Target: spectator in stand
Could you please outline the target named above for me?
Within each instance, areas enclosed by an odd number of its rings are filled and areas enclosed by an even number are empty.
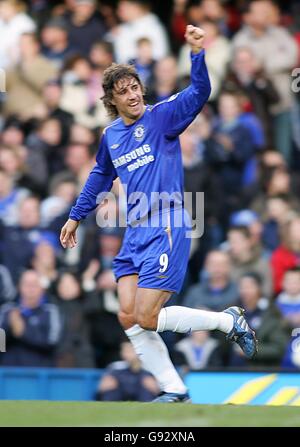
[[[5,115],[15,115],[24,121],[34,117],[39,116],[40,110],[43,106],[43,101],[42,90],[48,80],[56,76],[57,72],[55,67],[41,54],[39,41],[35,34],[25,33],[20,38],[20,52],[21,60],[13,69],[7,72],[7,89],[9,92],[4,108]]]
[[[74,123],[71,128],[70,135],[70,141],[73,143],[77,143],[84,144],[90,146],[96,146],[97,148],[98,140],[98,134],[96,140],[96,132],[94,132],[90,129],[80,124],[76,123]]]
[[[293,187],[293,180],[291,175],[289,171],[285,168],[279,168],[269,172],[269,178],[265,179],[266,186],[265,187],[265,192],[258,194],[250,206],[254,210],[259,214],[265,217],[267,206],[267,200],[271,197],[280,195],[284,195],[289,201],[293,209],[297,211],[300,211],[299,205],[300,207],[299,199],[297,195],[297,189]]]
[[[218,0],[203,0],[200,2],[203,15],[205,20],[209,20],[216,23],[219,29],[222,34],[227,36],[230,34],[227,22],[228,20],[227,14],[222,1]]]
[[[240,199],[243,183],[243,173],[246,167],[247,163],[252,157],[254,153],[254,147],[250,132],[246,127],[239,122],[241,111],[239,100],[235,94],[228,92],[223,92],[219,98],[219,115],[217,123],[205,141],[204,160],[213,170],[219,177],[221,181],[221,187],[225,194],[224,211],[226,214],[222,220],[226,227],[226,216],[240,207]]]
[[[84,307],[81,286],[78,277],[74,274],[70,272],[63,272],[57,280],[56,287],[55,302],[58,307],[63,320],[64,328],[59,346],[56,352],[56,359],[55,363],[57,367],[70,368],[93,368],[95,365],[92,348],[89,339],[89,329],[88,322],[84,313]]]
[[[245,13],[243,17],[244,25],[240,31],[235,36],[233,40],[234,48],[243,47],[247,47],[251,48],[261,64],[267,75],[272,82],[278,93],[280,98],[279,102],[272,106],[272,113],[274,117],[273,124],[273,129],[275,140],[275,145],[282,153],[289,164],[291,160],[292,139],[291,128],[291,117],[290,115],[293,102],[293,93],[290,87],[292,69],[296,66],[297,60],[297,46],[295,41],[287,30],[280,26],[274,26],[272,22],[269,18],[272,14],[274,7],[271,0],[252,0],[248,5]]]
[[[259,204],[258,208],[255,204],[256,199],[263,200],[268,194],[270,179],[273,175],[277,178],[275,182],[273,178],[273,184],[270,192],[273,195],[284,194],[290,196],[289,198],[293,207],[297,206],[298,201],[297,197],[293,198],[291,194],[295,195],[295,192],[299,190],[300,186],[300,182],[299,173],[295,172],[289,172],[289,179],[285,176],[274,174],[274,172],[287,172],[288,170],[287,165],[281,153],[273,149],[265,151],[259,155],[259,161],[257,167],[256,180],[251,184],[244,188],[243,197],[244,206],[253,208],[259,215],[263,215],[266,208],[265,203]],[[279,176],[280,182],[278,179]]]
[[[10,226],[16,224],[18,219],[18,211],[20,204],[23,200],[23,199],[29,195],[29,191],[23,188],[20,188],[16,186],[12,175],[4,170],[1,161],[1,151],[0,154],[0,221],[5,225]]]
[[[113,63],[114,59],[113,47],[110,42],[104,41],[99,40],[93,44],[89,56],[93,69],[92,82],[94,82],[94,92],[98,101],[104,94],[102,84],[103,78],[103,74],[106,68],[107,68]]]
[[[240,348],[236,349],[233,345],[229,363],[229,366],[256,367],[262,368],[265,367],[275,367],[279,365],[283,357],[289,338],[288,329],[285,324],[278,309],[263,295],[261,276],[256,273],[250,272],[244,274],[239,281],[239,292],[241,305],[245,310],[245,315],[250,326],[255,330],[259,343],[259,347],[257,355],[251,360],[246,359]]]
[[[236,24],[228,22],[234,22],[234,17],[229,17],[225,8],[219,0],[174,0],[174,5],[171,23],[172,46],[173,44],[176,51],[179,46],[185,44],[184,34],[187,24],[191,23],[196,26],[199,24],[208,23],[215,23],[218,30],[218,34],[229,37],[230,32],[229,25],[236,29]]]
[[[69,43],[68,34],[68,25],[66,21],[61,17],[55,17],[48,20],[41,30],[41,41],[43,46],[43,50],[42,52],[45,57],[54,64],[58,71],[63,67],[64,61],[70,57],[75,53],[75,48],[72,48]]]
[[[45,164],[46,161],[45,172],[43,172],[40,165],[40,175],[44,174],[44,184],[47,185],[49,177],[63,170],[65,167],[64,161],[65,149],[62,145],[63,137],[63,133],[60,119],[48,117],[39,121],[37,125],[36,130],[29,135],[27,141],[27,145],[29,153],[31,156],[36,158],[38,153],[42,158]]]
[[[280,311],[284,319],[290,328],[292,336],[284,357],[282,364],[283,367],[296,368],[300,368],[299,349],[292,349],[299,342],[300,312],[300,267],[295,267],[290,269],[285,272],[283,282],[283,291],[276,297],[276,304]]]
[[[218,340],[210,336],[209,331],[195,331],[175,344],[174,349],[174,362],[176,366],[181,368],[182,372],[186,373],[190,371],[201,370],[208,368],[215,367],[221,368],[222,364],[222,359]]]
[[[204,217],[207,221],[212,218],[217,221],[219,217],[221,202],[220,195],[221,197],[220,186],[218,180],[212,171],[204,164],[201,151],[202,147],[201,134],[203,126],[203,117],[198,117],[196,121],[191,125],[180,135],[180,139],[184,171],[184,185],[185,191],[195,193],[200,191],[204,193],[206,200],[204,205],[205,207],[205,213]],[[191,211],[195,211],[195,207],[193,207]],[[195,217],[192,212],[192,217]]]
[[[278,151],[274,150],[266,150],[260,154],[258,158],[258,162],[256,172],[256,179],[250,185],[246,186],[243,192],[243,198],[244,206],[250,208],[251,201],[255,200],[258,195],[265,194],[270,177],[274,170],[278,168],[282,169],[286,169],[286,163],[282,155]],[[261,211],[258,212],[261,214]]]
[[[8,270],[5,266],[0,264],[0,306],[5,303],[10,302],[14,300],[16,296],[16,291],[10,274]]]
[[[300,326],[300,267],[295,267],[289,269],[285,271],[283,279],[283,289],[281,293],[277,296],[276,300],[276,304],[283,316],[292,328],[296,328]]]
[[[263,251],[262,239],[263,227],[260,216],[251,210],[247,209],[237,211],[230,216],[230,227],[246,227],[248,228],[252,244],[258,248],[256,249]],[[268,253],[266,253],[266,257],[268,257]],[[226,241],[223,245],[226,246]],[[265,253],[262,254],[265,255]]]
[[[7,118],[0,137],[1,141],[1,144],[5,145],[14,146],[22,146],[24,142],[25,136],[23,127],[22,123],[18,120],[16,118],[12,117],[13,118]]]
[[[256,168],[256,154],[266,147],[266,140],[263,127],[261,122],[259,118],[250,110],[245,109],[245,102],[249,101],[241,91],[235,91],[236,95],[239,105],[241,112],[239,118],[239,123],[245,127],[250,132],[251,136],[251,141],[254,147],[255,152],[253,157],[249,161],[245,168],[246,173],[250,161],[250,166],[254,163],[254,171]],[[244,184],[245,182],[245,177],[246,177],[244,172]],[[245,183],[252,183],[252,180]],[[254,177],[253,182],[255,178],[255,172]]]
[[[27,149],[23,146],[14,146],[2,145],[0,148],[0,168],[4,170],[7,174],[11,176],[16,187],[21,190],[29,190],[36,194],[43,194],[43,182],[41,182],[39,176],[35,174],[35,172],[30,172],[29,167],[27,163],[28,159],[28,153]]]
[[[57,263],[57,259],[56,252],[53,246],[46,240],[42,240],[35,248],[32,260],[31,265],[38,275],[42,286],[43,286],[44,290],[52,294],[55,282],[58,276]]]
[[[86,58],[78,54],[67,60],[63,68],[62,77],[62,86],[63,88],[61,102],[62,109],[69,111],[73,115],[80,113],[80,102],[82,102],[82,107],[87,110],[93,105],[89,103],[89,93],[88,95],[89,84],[92,74],[92,67],[90,61]]]
[[[0,234],[0,256],[4,265],[9,269],[14,281],[18,281],[22,271],[30,266],[34,253],[35,248],[40,241],[46,239],[55,246],[56,242],[55,235],[45,229],[41,229],[40,224],[40,202],[38,198],[31,196],[29,196],[20,203],[17,224],[14,226],[2,226]]]
[[[251,236],[250,230],[246,227],[241,226],[241,227],[236,226],[230,228],[227,235],[229,252],[232,264],[231,273],[233,280],[238,281],[246,272],[250,271],[254,272],[262,276],[262,290],[265,297],[271,299],[273,291],[272,276],[268,258],[264,257],[261,251],[261,247],[257,244],[255,244]]]
[[[300,215],[294,217],[286,224],[281,228],[281,243],[279,247],[273,252],[271,259],[271,264],[273,276],[274,288],[276,294],[280,293],[282,289],[282,283],[285,272],[289,269],[300,265]]]
[[[266,219],[265,219],[262,237],[263,246],[272,253],[273,251],[277,249],[280,244],[280,236],[281,228],[296,214],[291,205],[289,199],[286,195],[275,195],[268,198],[266,204]]]
[[[203,10],[201,6],[201,2],[197,0],[188,0],[186,6],[185,11],[186,21],[186,25],[190,23],[196,26],[198,24],[202,21],[204,17]]]
[[[206,19],[201,22],[201,27],[205,32],[205,57],[212,88],[211,94],[209,100],[212,101],[216,101],[226,74],[228,64],[230,60],[230,43],[228,39],[221,34],[217,22]],[[179,77],[189,78],[191,65],[190,50],[189,46],[185,44],[180,51],[178,64],[179,68]]]
[[[78,187],[77,182],[73,175],[65,171],[55,175],[51,180],[49,187],[49,195],[41,204],[41,226],[52,232],[59,238],[61,225],[64,221],[70,210],[72,205],[74,202]]]
[[[75,121],[87,127],[94,129],[100,126],[105,127],[108,123],[108,116],[101,101],[99,101],[99,91],[101,94],[100,83],[100,79],[95,79],[95,74],[93,70],[91,62],[87,59],[81,56],[76,55],[67,61],[62,76],[62,94],[60,102],[61,108],[73,115]]]
[[[199,116],[197,120],[180,135],[180,139],[184,172],[184,190],[188,193],[185,198],[185,205],[195,223],[193,233],[191,250],[192,262],[189,271],[193,277],[190,279],[198,281],[198,273],[202,266],[205,258],[208,251],[218,246],[221,241],[221,229],[218,223],[222,207],[222,194],[218,179],[211,169],[204,164],[201,152],[202,141],[200,140],[203,127],[203,117]],[[197,212],[197,195],[201,191],[204,195],[204,216]],[[205,229],[204,233],[202,236],[203,224]]]
[[[97,4],[96,0],[74,0],[71,5],[71,12],[65,14],[65,18],[67,25],[70,46],[73,48],[83,56],[87,57],[93,44],[97,41],[103,38],[106,31],[106,27],[102,18],[97,12]]]
[[[146,91],[146,99],[149,104],[153,104],[164,100],[177,93],[178,89],[178,77],[177,62],[175,56],[168,56],[161,59],[156,63],[154,70],[154,77],[153,82],[147,93]]]
[[[285,160],[281,153],[273,149],[269,149],[262,154],[262,158],[263,168],[267,171],[271,170],[271,171],[277,168],[287,168],[287,165]]]
[[[113,363],[109,365],[99,384],[96,396],[96,400],[107,401],[131,401],[148,402],[153,400],[159,393],[159,388],[157,382],[151,374],[142,369],[140,361],[135,352],[132,345],[129,341],[124,341],[121,346],[121,361]]]
[[[250,47],[237,47],[234,52],[231,67],[232,71],[229,73],[224,86],[229,89],[235,88],[244,93],[243,104],[243,111],[248,112],[252,110],[259,119],[263,127],[266,140],[266,144],[269,148],[274,144],[273,137],[273,130],[271,110],[271,106],[276,104],[279,100],[279,95],[268,76],[264,72],[259,60]]]
[[[156,15],[151,12],[150,6],[150,2],[146,0],[119,0],[117,12],[122,24],[110,31],[108,38],[113,42],[116,61],[119,63],[125,63],[137,57],[137,41],[141,38],[147,38],[151,41],[153,49],[153,59],[159,60],[167,56],[169,49],[168,40],[166,32]]]
[[[41,225],[44,227],[48,227],[55,219],[69,211],[76,197],[77,191],[77,186],[75,178],[69,173],[64,171],[59,173],[52,177],[49,187],[49,196],[41,202]]]
[[[185,44],[185,40],[184,36],[187,24],[192,23],[191,21],[187,22],[188,17],[187,16],[187,6],[190,2],[187,0],[173,0],[173,7],[170,25],[171,42],[172,50],[177,54],[181,46]]]
[[[137,40],[137,57],[129,61],[130,64],[134,65],[137,72],[142,82],[146,89],[150,87],[154,80],[154,73],[155,61],[153,57],[153,49],[151,39],[143,37]]]
[[[34,32],[36,28],[34,21],[26,14],[26,7],[25,2],[17,0],[2,0],[0,4],[0,33],[1,37],[0,54],[0,67],[3,69],[9,69],[16,65],[20,60],[20,39],[22,34]]]
[[[68,143],[70,128],[74,120],[73,115],[69,112],[61,108],[62,86],[61,80],[57,78],[48,81],[45,86],[43,90],[43,98],[45,107],[44,118],[48,118],[47,117],[56,119],[60,121],[62,132],[62,140],[61,142],[63,146]]]
[[[105,23],[106,29],[111,29],[115,27],[118,23],[117,13],[116,8],[115,2],[111,2],[110,0],[107,1],[105,0],[97,3],[101,5],[99,6],[97,11],[99,16],[103,19]]]
[[[119,306],[117,292],[117,286],[112,269],[112,263],[121,246],[122,236],[120,229],[114,228],[102,228],[98,234],[98,240],[97,253],[95,252],[83,275],[83,288],[85,296],[85,311],[89,319],[89,323],[91,331],[91,338],[94,348],[98,367],[102,367],[118,358],[119,347],[123,334],[117,315],[119,310]],[[86,250],[87,241],[90,241],[91,234],[87,234],[83,246]],[[83,262],[86,258],[86,253],[82,252],[82,258]]]
[[[203,308],[215,311],[221,311],[225,308],[236,305],[238,294],[236,284],[231,279],[231,270],[230,259],[227,253],[217,250],[213,250],[207,254],[201,282],[190,287],[184,297],[182,305],[185,306],[195,308]]]
[[[1,355],[0,360],[2,366],[25,366],[48,367],[54,366],[54,353],[61,336],[61,321],[57,306],[47,302],[48,298],[40,282],[38,274],[33,270],[27,270],[21,275],[19,286],[19,299],[18,304],[7,304],[2,306],[0,310],[0,326],[6,331],[7,351]]]
[[[113,63],[114,59],[113,47],[111,43],[103,40],[97,40],[92,46],[89,54],[89,58],[93,65],[95,71],[100,80],[101,96],[103,92],[102,87],[102,79],[104,70],[110,66]]]
[[[80,143],[71,143],[67,148],[65,156],[65,164],[70,173],[71,173],[75,176],[77,181],[82,185],[85,181],[93,163],[94,156],[92,155],[88,145]]]
[[[104,71],[112,64],[114,60],[113,47],[111,43],[106,41],[97,41],[92,47],[89,56],[92,66],[92,74],[90,79],[90,83],[89,94],[94,105],[94,120],[93,124],[85,124],[92,128],[105,127],[109,121],[109,119],[104,108],[102,106],[102,101],[98,100],[104,95],[102,84]]]

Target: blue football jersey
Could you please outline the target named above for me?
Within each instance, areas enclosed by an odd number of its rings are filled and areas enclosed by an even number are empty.
[[[147,106],[142,117],[130,125],[126,125],[120,117],[104,130],[96,158],[96,165],[91,172],[83,189],[70,213],[70,218],[74,220],[81,220],[104,199],[104,194],[110,191],[114,179],[119,177],[127,195],[127,222],[130,224],[154,211],[160,211],[164,206],[160,193],[166,193],[166,197],[172,198],[171,206],[176,207],[182,206],[183,198],[183,171],[179,136],[195,118],[202,108],[210,95],[211,88],[204,57],[204,50],[197,54],[192,54],[191,84],[184,90],[153,106]]]

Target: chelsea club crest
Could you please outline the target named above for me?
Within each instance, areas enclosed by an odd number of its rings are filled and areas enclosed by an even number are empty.
[[[144,138],[145,132],[145,127],[142,125],[138,125],[135,129],[133,134],[135,139],[138,141],[140,141]]]

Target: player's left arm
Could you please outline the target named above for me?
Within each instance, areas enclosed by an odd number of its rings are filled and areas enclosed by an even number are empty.
[[[78,227],[81,220],[85,218],[91,211],[95,209],[100,202],[104,199],[106,194],[110,191],[114,181],[117,177],[117,173],[115,170],[110,157],[107,146],[104,132],[102,136],[99,149],[96,158],[96,164],[90,174],[75,204],[70,211],[69,218],[61,230],[60,239],[61,243],[64,248],[72,248],[77,244],[76,233]]]
[[[158,121],[164,125],[163,131],[168,138],[176,137],[192,122],[201,110],[211,94],[211,86],[205,61],[204,40],[205,33],[202,29],[188,24],[185,35],[186,41],[190,46],[191,50],[192,67],[191,70],[191,84],[184,90],[172,96],[167,100],[154,106],[153,110],[157,113]]]

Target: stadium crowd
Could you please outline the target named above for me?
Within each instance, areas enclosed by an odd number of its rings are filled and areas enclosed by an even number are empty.
[[[209,0],[174,0],[168,23],[163,23],[153,11],[151,1],[141,0],[97,1],[92,0],[38,1],[0,0],[0,65],[2,78],[0,129],[0,325],[7,333],[7,352],[0,355],[0,365],[104,368],[120,359],[120,347],[123,346],[123,357],[146,385],[144,391],[148,396],[156,393],[155,383],[137,368],[118,321],[118,300],[112,262],[121,245],[125,227],[118,226],[113,216],[124,217],[124,195],[117,180],[113,187],[117,201],[111,198],[80,224],[77,247],[63,250],[59,243],[60,230],[94,163],[100,136],[109,119],[101,101],[103,72],[113,62],[134,64],[147,89],[146,100],[149,105],[164,100],[189,84],[190,63],[189,52],[184,42],[185,25],[189,23],[202,27],[206,33],[206,59],[212,85],[211,96],[202,113],[181,136],[186,192],[204,192],[204,235],[193,239],[189,265],[183,290],[171,300],[187,306],[220,311],[229,306],[242,305],[259,341],[259,353],[253,360],[246,360],[242,353],[218,334],[197,332],[185,337],[172,333],[163,334],[175,364],[184,371],[208,368],[300,368],[299,336],[300,337],[300,84],[293,70],[300,66],[300,6],[297,1],[281,2],[270,0],[235,1]],[[124,380],[119,368],[112,369],[99,393],[109,400],[105,385]],[[99,223],[110,220],[112,225],[104,227]],[[199,217],[192,206],[191,212],[194,219]]]

